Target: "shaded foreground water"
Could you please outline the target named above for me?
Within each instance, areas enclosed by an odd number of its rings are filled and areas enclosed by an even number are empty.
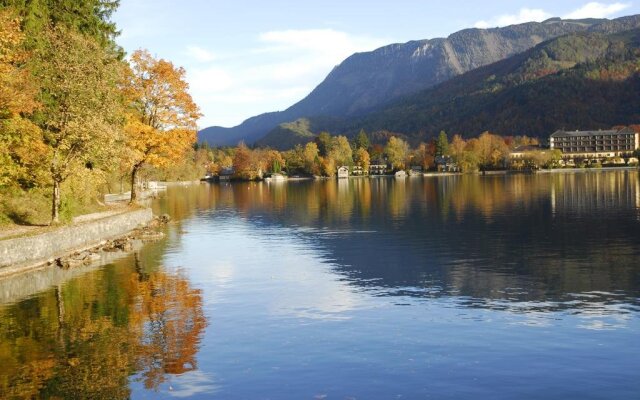
[[[176,220],[167,229],[167,238],[101,268],[65,271],[51,270],[0,282],[0,398],[162,398],[289,399],[544,398],[637,399],[640,394],[640,178],[636,172],[597,172],[532,176],[419,178],[400,180],[383,178],[340,181],[207,185],[172,189],[153,205],[158,212],[169,212]]]

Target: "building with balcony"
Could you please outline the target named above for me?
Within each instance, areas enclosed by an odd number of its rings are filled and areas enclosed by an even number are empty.
[[[631,156],[636,149],[640,148],[640,135],[632,129],[628,128],[617,130],[579,131],[567,131],[559,130],[552,134],[550,138],[550,148],[560,150],[563,154],[563,158],[598,158],[627,157]]]

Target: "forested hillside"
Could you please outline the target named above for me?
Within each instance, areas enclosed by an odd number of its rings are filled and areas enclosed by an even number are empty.
[[[503,135],[525,135],[544,138],[557,129],[591,129],[608,128],[614,125],[637,124],[640,119],[640,30],[634,29],[620,33],[608,34],[598,32],[570,34],[544,43],[532,49],[504,60],[469,72],[428,90],[423,91],[363,117],[336,119],[329,121],[310,118],[308,125],[315,128],[316,134],[323,130],[354,136],[360,129],[372,132],[390,131],[406,137],[413,143],[428,140],[442,130],[467,137],[488,131]],[[266,136],[260,144],[277,147],[282,137],[291,137],[282,126]]]

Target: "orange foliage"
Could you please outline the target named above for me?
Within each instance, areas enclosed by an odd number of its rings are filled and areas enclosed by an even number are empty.
[[[125,130],[130,153],[128,158],[132,173],[132,201],[136,200],[135,189],[135,180],[137,172],[142,165],[147,164],[163,166],[182,158],[196,140],[197,120],[200,116],[199,109],[188,92],[188,84],[185,79],[185,69],[177,68],[169,61],[153,58],[147,50],[136,50],[131,57],[131,64],[124,87],[124,92],[131,105],[130,115]]]

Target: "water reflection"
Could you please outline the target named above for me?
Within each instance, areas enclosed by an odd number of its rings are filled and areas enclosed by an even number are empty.
[[[464,176],[433,179],[357,179],[334,182],[303,182],[271,185],[258,183],[205,186],[191,190],[188,196],[168,196],[163,207],[186,217],[194,210],[236,210],[258,229],[270,230],[273,226],[288,227],[287,235],[296,235],[325,252],[335,271],[352,285],[366,288],[375,294],[429,298],[452,295],[472,300],[460,302],[465,306],[504,309],[506,304],[517,302],[531,305],[514,307],[515,311],[529,312],[547,310],[584,309],[596,300],[575,301],[576,294],[596,293],[597,300],[607,304],[629,304],[637,308],[640,296],[639,238],[640,182],[637,172],[622,171],[564,174],[485,177]]]
[[[172,188],[154,203],[156,213],[170,213],[174,219],[164,241],[138,249],[136,253],[101,268],[45,272],[0,283],[0,397],[117,398],[141,397],[258,398],[358,398],[491,397],[498,385],[505,390],[503,398],[538,398],[545,387],[544,397],[601,397],[632,398],[637,392],[637,336],[640,311],[640,181],[637,171],[569,174],[395,179],[382,178],[276,184],[246,183]],[[462,386],[463,396],[452,395]]]
[[[130,398],[130,379],[142,382],[146,388],[157,389],[169,374],[182,374],[197,369],[196,355],[206,323],[202,309],[202,295],[178,272],[174,273],[158,270],[145,270],[135,255],[99,270],[89,272],[21,302],[0,308],[0,390],[0,398],[74,398],[111,399]]]

